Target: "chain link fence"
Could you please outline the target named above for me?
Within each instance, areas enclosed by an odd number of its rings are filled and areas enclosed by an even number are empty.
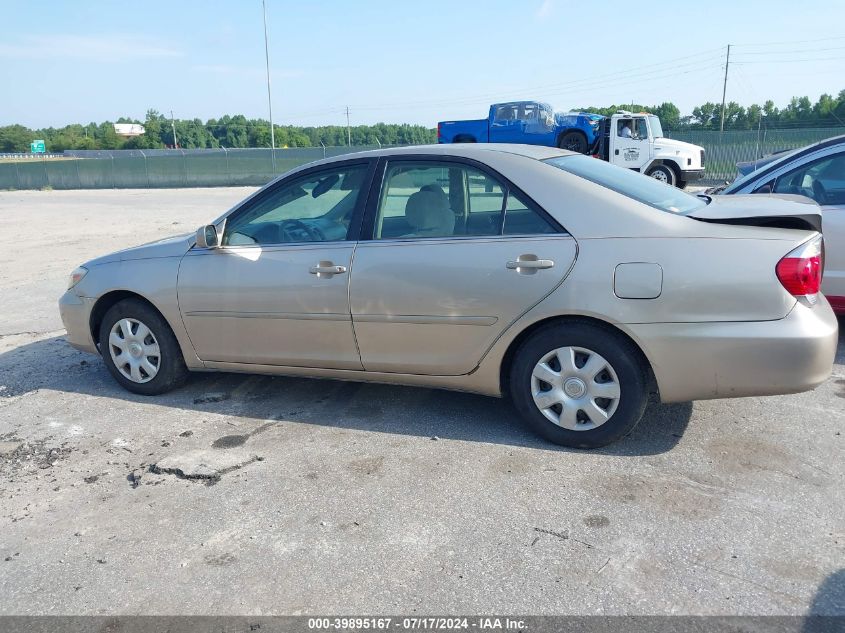
[[[172,188],[230,186],[259,186],[290,169],[316,160],[376,148],[367,146],[276,149],[275,154],[275,171],[271,149],[120,150],[68,150],[60,160],[24,160],[0,161],[0,190],[37,189]],[[672,138],[702,146],[706,153],[706,174],[701,184],[714,184],[734,179],[737,174],[736,163],[755,159],[775,152],[802,147],[836,135],[845,134],[845,128],[823,128],[819,129],[768,129],[741,131],[679,131],[671,133]]]
[[[669,132],[671,138],[701,146],[705,149],[705,178],[700,184],[720,184],[726,181],[732,181],[738,174],[736,166],[738,162],[751,161],[778,152],[800,148],[834,136],[845,134],[845,128],[789,129],[763,129],[757,130],[727,131],[722,132],[698,130]]]

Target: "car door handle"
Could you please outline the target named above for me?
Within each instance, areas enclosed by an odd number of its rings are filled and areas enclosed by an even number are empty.
[[[336,274],[341,274],[347,272],[347,267],[340,265],[335,265],[329,261],[322,261],[317,265],[309,268],[309,273],[317,275],[319,277],[330,277]]]
[[[522,269],[535,270],[552,268],[554,265],[554,261],[547,259],[521,259],[521,258],[515,261],[509,261],[505,264],[507,269],[516,270]]]

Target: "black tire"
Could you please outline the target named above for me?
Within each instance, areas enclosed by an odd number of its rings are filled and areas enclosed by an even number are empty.
[[[140,299],[125,299],[112,306],[104,315],[99,332],[100,352],[109,371],[120,385],[131,392],[143,395],[156,395],[168,392],[179,386],[187,379],[188,373],[180,347],[168,323],[153,307]],[[157,371],[152,378],[144,382],[136,382],[125,376],[117,366],[110,351],[111,345],[109,339],[113,326],[123,319],[130,319],[140,322],[148,328],[158,345],[160,354],[157,363]]]
[[[454,139],[453,143],[476,143],[476,139],[470,136],[459,136]]]
[[[648,369],[639,350],[627,339],[611,329],[583,322],[569,322],[542,327],[522,344],[515,355],[509,377],[509,394],[517,410],[530,428],[540,436],[553,443],[574,448],[591,449],[607,445],[629,433],[642,418],[648,399]],[[572,430],[564,428],[547,418],[535,403],[532,393],[532,374],[540,360],[554,350],[566,347],[583,348],[604,358],[613,370],[618,381],[619,395],[615,408],[607,421],[588,430]]]
[[[676,184],[678,188],[683,190],[687,187],[688,183],[687,181],[679,180],[678,180]]]
[[[583,154],[586,154],[589,148],[586,137],[583,133],[572,131],[564,134],[560,137],[558,144],[559,148]]]
[[[671,186],[675,186],[678,181],[678,179],[674,169],[668,165],[662,164],[650,168],[646,173],[647,176],[654,178]]]

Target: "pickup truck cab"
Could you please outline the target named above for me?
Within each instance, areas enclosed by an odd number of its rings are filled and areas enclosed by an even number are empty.
[[[557,147],[586,154],[596,141],[601,116],[587,113],[573,113],[565,114],[555,113],[549,104],[533,101],[518,101],[491,105],[487,119],[438,122],[438,143],[477,143],[482,142],[505,143],[516,143]]]
[[[658,117],[648,113],[632,113],[625,111],[618,112],[600,121],[598,137],[591,153],[596,157],[616,165],[634,170],[680,188],[685,187],[688,182],[700,179],[704,176],[704,149],[699,146],[665,137]]]

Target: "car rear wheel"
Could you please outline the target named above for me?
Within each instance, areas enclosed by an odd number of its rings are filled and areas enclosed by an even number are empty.
[[[554,324],[538,331],[522,345],[515,356],[510,375],[510,394],[515,406],[532,430],[553,443],[576,448],[596,448],[610,443],[630,432],[642,417],[648,398],[648,373],[639,351],[630,341],[608,329],[585,323]]]
[[[105,314],[99,330],[100,352],[109,371],[119,384],[129,391],[144,395],[157,395],[171,390],[184,382],[188,374],[178,343],[170,327],[160,314],[148,304],[136,299],[125,299],[112,306]]]
[[[582,133],[576,132],[569,132],[560,137],[559,148],[579,153],[585,154],[588,149],[587,139]]]
[[[673,169],[666,165],[658,165],[649,169],[646,173],[646,175],[665,183],[671,186],[675,186],[677,180],[676,175]]]

